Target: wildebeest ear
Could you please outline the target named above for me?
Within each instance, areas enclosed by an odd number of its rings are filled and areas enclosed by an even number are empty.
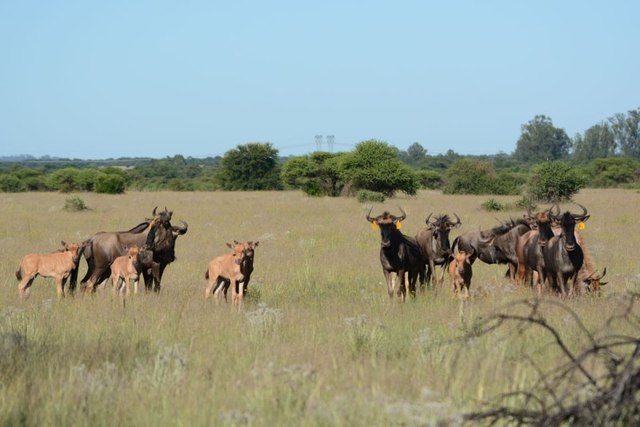
[[[238,241],[234,239],[233,241],[235,245],[236,244],[237,245],[241,243],[239,242]]]
[[[256,241],[254,244],[255,248],[256,247],[259,245],[259,241]]]
[[[233,245],[227,242],[226,244],[229,248],[233,248]]]
[[[62,246],[66,248],[67,247],[67,243],[65,241],[61,240],[61,242]]]

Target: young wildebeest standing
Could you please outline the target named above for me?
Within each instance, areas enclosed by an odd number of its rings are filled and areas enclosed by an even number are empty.
[[[562,297],[566,297],[572,293],[573,288],[576,284],[576,280],[578,273],[582,266],[584,261],[584,254],[575,236],[575,226],[577,222],[585,222],[589,217],[586,209],[582,205],[578,205],[583,209],[583,214],[573,214],[568,211],[561,215],[555,216],[555,220],[560,223],[561,230],[561,234],[550,239],[544,252],[545,273],[551,289],[557,289],[561,293]],[[571,288],[566,287],[569,280],[571,280]]]
[[[472,254],[460,251],[453,255],[449,265],[449,272],[452,290],[454,295],[458,295],[464,289],[464,293],[463,297],[465,300],[469,298],[469,289],[471,284],[472,272],[472,267],[470,259]]]
[[[245,255],[243,244],[239,243],[233,244],[227,243],[227,246],[233,249],[233,253],[219,256],[210,261],[205,277],[208,281],[208,285],[205,291],[205,298],[209,298],[212,292],[215,291],[215,296],[218,297],[223,292],[226,300],[226,283],[228,283],[232,290],[232,302],[240,304],[243,298],[244,288],[242,285],[238,286],[239,282],[243,282],[244,278],[241,270],[241,266]]]
[[[153,252],[145,247],[139,248],[135,245],[128,249],[128,253],[115,259],[111,266],[111,281],[114,288],[114,293],[126,290],[126,294],[130,293],[130,281],[134,280],[134,293],[138,292],[139,277],[142,272],[147,269],[152,269],[155,276],[157,273],[158,264],[153,261]]]
[[[408,291],[413,297],[415,293],[415,284],[425,264],[424,256],[415,238],[404,235],[399,231],[400,223],[406,218],[406,214],[401,208],[402,216],[397,217],[386,211],[376,217],[370,217],[371,209],[365,218],[380,229],[381,240],[380,259],[385,277],[389,297],[393,297],[395,291],[404,303]],[[399,277],[399,287],[395,290],[395,282]]]
[[[242,286],[243,291],[246,295],[250,280],[254,267],[255,248],[259,245],[259,242],[248,241],[242,243],[234,240],[234,245],[242,245],[244,255],[240,267],[240,271],[243,278],[238,283],[238,287]],[[212,292],[215,295],[219,295],[219,292],[224,292],[225,298],[230,284],[229,280],[224,279],[220,279]]]
[[[443,276],[451,251],[449,236],[451,229],[461,226],[462,224],[458,215],[454,213],[457,221],[452,223],[448,215],[440,215],[430,222],[431,213],[426,219],[427,228],[418,232],[415,238],[423,253],[426,263],[420,274],[420,286],[429,285],[433,274],[435,284],[439,283],[435,271],[435,266],[439,265],[443,266]]]
[[[64,287],[71,272],[77,265],[79,258],[80,245],[76,243],[67,244],[63,241],[64,251],[58,251],[45,254],[34,254],[26,255],[21,261],[19,269],[16,272],[16,277],[20,282],[18,286],[19,293],[21,298],[27,297],[29,293],[29,289],[37,275],[54,278],[56,283],[58,297],[65,297]]]
[[[516,283],[520,285],[524,284],[526,276],[530,274],[532,282],[532,286],[536,288],[538,295],[541,295],[545,281],[544,266],[544,257],[543,252],[548,242],[554,235],[551,227],[553,215],[551,207],[549,210],[540,212],[534,215],[529,211],[529,217],[537,226],[537,230],[531,230],[519,237],[516,246],[516,252],[518,260]]]

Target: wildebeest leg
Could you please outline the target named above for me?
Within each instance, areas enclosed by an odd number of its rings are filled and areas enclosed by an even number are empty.
[[[557,273],[556,283],[557,283],[560,289],[561,294],[562,298],[566,298],[567,296],[565,279],[562,273]]]
[[[166,265],[159,265],[157,269],[157,275],[153,273],[153,285],[154,283],[153,290],[154,292],[159,293],[161,289],[161,281],[163,274],[164,270],[166,267]]]
[[[405,302],[406,298],[406,288],[407,284],[405,280],[405,270],[401,270],[396,273],[396,278],[399,282],[399,285],[397,291],[397,296],[401,298],[402,302]]]
[[[64,289],[63,278],[61,277],[56,277],[55,279],[56,285],[57,295],[59,299],[64,298]]]
[[[388,294],[390,298],[393,298],[394,290],[394,277],[392,277],[392,273],[384,269],[383,268],[384,277],[385,275],[385,280],[387,287]]]
[[[23,278],[18,285],[18,288],[20,299],[23,300],[29,297],[29,289],[31,286],[36,276],[37,275],[32,275],[34,276],[27,277],[23,277]]]

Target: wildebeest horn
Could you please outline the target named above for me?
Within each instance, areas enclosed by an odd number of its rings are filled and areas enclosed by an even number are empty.
[[[156,216],[157,206],[155,207],[154,208],[152,212],[152,216],[154,217]]]
[[[376,221],[375,220],[375,218],[371,217],[370,214],[372,212],[373,206],[372,206],[369,211],[367,215],[366,216],[367,221],[372,222]]]
[[[183,225],[184,226],[180,226],[172,225],[172,230],[177,233],[180,234],[184,234],[187,232],[188,226],[187,222],[186,222],[182,220],[180,221]]]
[[[455,227],[463,225],[458,215],[454,212],[454,216],[456,217],[457,221],[456,223],[450,223],[451,227]]]
[[[398,217],[395,217],[395,221],[396,220],[400,222],[406,219],[406,213],[400,206],[399,209],[402,213],[402,216]]]
[[[586,221],[589,217],[587,210],[584,206],[578,203],[576,203],[577,205],[581,207],[583,211],[582,214],[570,214],[572,215],[574,219],[581,221]]]
[[[432,213],[430,213],[425,220],[425,223],[428,225],[430,225],[429,220],[432,215]]]
[[[528,203],[527,210],[528,219],[534,219],[534,216],[531,210],[531,205],[529,204]]]

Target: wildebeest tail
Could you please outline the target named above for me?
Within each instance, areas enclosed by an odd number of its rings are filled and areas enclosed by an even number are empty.
[[[455,238],[451,246],[451,253],[454,253],[457,245],[458,245],[459,236]]]
[[[22,277],[21,266],[15,273],[17,280],[22,280]]]

